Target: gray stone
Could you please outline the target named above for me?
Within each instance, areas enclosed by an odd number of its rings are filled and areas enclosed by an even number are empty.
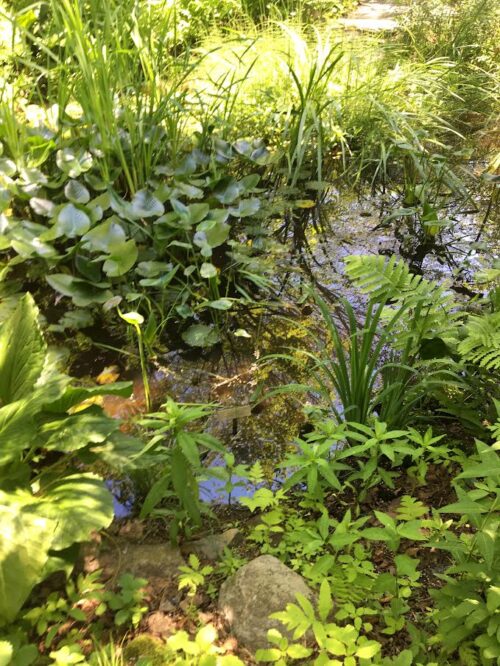
[[[206,559],[212,561],[218,561],[223,555],[224,550],[232,542],[238,533],[237,528],[232,528],[220,534],[212,535],[190,542],[185,547],[186,551],[194,553],[203,559]]]
[[[222,585],[219,596],[219,609],[228,622],[234,635],[243,646],[253,652],[260,648],[268,647],[267,633],[270,628],[278,628],[283,635],[288,635],[282,624],[275,620],[270,620],[269,615],[275,612],[284,610],[288,603],[295,603],[298,592],[313,602],[315,595],[301,576],[270,555],[263,555],[245,565]]]
[[[130,573],[136,577],[141,577],[149,580],[154,578],[166,581],[176,579],[179,575],[179,566],[184,565],[185,561],[180,553],[179,549],[166,544],[137,544],[120,539],[111,542],[108,549],[100,549],[94,548],[94,552],[86,552],[84,560],[84,570],[88,573],[102,568],[105,578],[115,577],[124,573]]]

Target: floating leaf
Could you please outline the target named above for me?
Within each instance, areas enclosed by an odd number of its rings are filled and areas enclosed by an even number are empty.
[[[207,347],[217,343],[219,340],[219,336],[216,330],[210,326],[202,324],[195,324],[190,327],[182,334],[182,338],[188,345],[196,347]]]

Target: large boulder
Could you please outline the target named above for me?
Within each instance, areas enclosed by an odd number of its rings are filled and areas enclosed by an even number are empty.
[[[219,609],[228,622],[234,635],[242,645],[252,652],[260,648],[268,648],[267,633],[270,628],[278,628],[283,635],[288,635],[282,624],[275,620],[270,620],[269,615],[275,612],[284,610],[287,604],[296,602],[296,595],[300,593],[310,600],[314,600],[314,594],[301,576],[286,566],[275,557],[268,555],[263,555],[251,561],[240,569],[222,585],[219,596]]]

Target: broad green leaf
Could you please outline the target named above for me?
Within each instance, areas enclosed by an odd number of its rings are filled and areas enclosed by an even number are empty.
[[[86,541],[89,537],[92,531],[108,527],[113,517],[113,504],[111,495],[100,478],[90,473],[71,475],[51,484],[47,493],[40,497],[35,506],[36,515],[52,520],[57,524],[52,536],[52,542],[51,547],[56,550],[61,550],[75,543]]]
[[[326,621],[333,608],[333,604],[330,586],[326,579],[321,582],[318,604],[318,611],[320,619],[324,622]]]
[[[17,171],[16,163],[12,160],[7,158],[0,158],[0,172],[4,174],[9,177],[14,176]]]
[[[125,274],[132,268],[136,261],[138,256],[138,249],[134,239],[130,239],[122,244],[114,247],[103,265],[103,269],[107,276],[112,277],[118,277]]]
[[[53,213],[55,208],[55,204],[49,200],[41,198],[35,197],[31,197],[29,202],[30,206],[36,214],[42,216],[47,217],[51,217]]]
[[[110,252],[116,247],[121,246],[126,240],[126,235],[121,225],[117,216],[112,216],[104,222],[93,228],[82,237],[82,242],[85,248],[93,251]]]
[[[49,450],[55,450],[69,453],[84,447],[89,443],[96,444],[104,442],[110,434],[118,428],[119,422],[104,415],[84,412],[65,418],[46,423],[40,428],[40,436],[46,438],[42,448]]]
[[[107,288],[110,283],[104,283],[92,284],[85,280],[80,279],[67,274],[60,273],[46,276],[47,281],[53,289],[66,296],[71,297],[75,305],[79,307],[84,307],[96,303],[104,303],[111,298],[112,294]]]
[[[213,278],[217,276],[217,270],[216,268],[213,264],[205,262],[201,264],[200,273],[201,277],[206,278],[204,279],[209,279]]]
[[[241,200],[238,205],[239,206],[229,208],[229,212],[233,217],[242,218],[252,216],[260,210],[261,204],[260,200],[254,197],[253,198]]]
[[[163,273],[168,272],[172,270],[172,264],[170,263],[155,261],[145,261],[137,263],[136,272],[140,275],[146,278],[153,278]]]
[[[85,212],[78,208],[72,203],[70,203],[62,207],[56,219],[54,226],[46,233],[41,236],[41,240],[50,240],[64,236],[68,238],[75,238],[81,236],[87,232],[92,224],[90,218]]]
[[[0,541],[0,623],[12,621],[26,600],[33,586],[41,580],[43,570],[48,558],[48,552],[51,545],[55,524],[50,518],[26,511],[26,507],[34,499],[27,493],[8,494],[0,491],[0,522],[2,533]]]
[[[124,313],[119,312],[121,318],[128,323],[134,326],[141,326],[144,322],[144,317],[140,314],[136,312],[132,312]]]
[[[64,189],[64,194],[68,200],[74,203],[81,204],[85,204],[89,202],[90,198],[90,194],[86,187],[78,181],[74,180],[69,180],[66,185]]]
[[[465,497],[457,502],[447,505],[438,510],[441,513],[452,513],[468,515],[476,515],[488,512],[486,507],[477,502],[475,502],[471,499]]]
[[[11,662],[13,654],[13,647],[11,643],[7,641],[0,640],[0,666],[8,666]]]
[[[160,200],[155,197],[152,193],[146,190],[139,190],[134,196],[131,203],[131,211],[134,217],[139,218],[145,218],[154,216],[158,217],[163,215],[165,209]]]
[[[287,648],[286,652],[289,657],[293,659],[304,659],[308,657],[313,653],[311,649],[299,644],[293,644]]]
[[[182,335],[182,338],[188,345],[196,347],[207,347],[217,343],[219,340],[219,336],[216,330],[212,326],[201,324],[194,324],[187,329]]]
[[[23,450],[29,448],[37,435],[37,430],[34,422],[33,417],[37,410],[37,406],[41,407],[41,400],[35,400],[31,397],[12,402],[0,408],[0,465],[4,465],[11,460],[18,457]]]
[[[496,586],[491,586],[488,590],[486,595],[487,601],[487,608],[489,613],[493,614],[500,606],[500,587]]]
[[[276,648],[270,648],[266,649],[258,649],[256,652],[255,657],[258,662],[266,662],[264,663],[273,662],[277,662],[281,657],[281,651]]]
[[[41,333],[38,322],[38,311],[31,295],[27,293],[20,301],[15,311],[3,325],[0,330],[0,400],[4,405],[29,396],[42,372],[46,353],[46,346]]]
[[[358,658],[363,659],[369,659],[376,655],[380,650],[381,646],[378,642],[374,641],[368,641],[358,647],[355,654]]]
[[[71,178],[76,178],[91,168],[92,164],[92,157],[89,152],[81,150],[74,151],[70,148],[65,148],[58,151],[56,155],[56,162],[58,167]]]
[[[226,298],[222,298],[214,301],[207,302],[208,307],[215,309],[224,311],[229,310],[232,306],[234,302],[230,299]]]

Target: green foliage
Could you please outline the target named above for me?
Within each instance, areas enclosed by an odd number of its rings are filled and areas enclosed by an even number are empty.
[[[302,659],[309,657],[312,653],[312,649],[298,643],[294,643],[290,644],[287,638],[282,635],[277,629],[270,629],[267,635],[268,641],[275,647],[257,650],[255,657],[258,662],[274,663],[277,666],[286,666],[289,662],[289,660]]]
[[[206,577],[207,576],[213,573],[214,569],[211,565],[206,565],[202,566],[198,557],[193,553],[191,553],[188,560],[188,565],[183,565],[179,567],[180,573],[178,587],[179,590],[187,588],[189,597],[194,597],[199,587],[204,585]]]
[[[496,445],[490,447],[476,440],[477,453],[462,463],[462,472],[455,478],[454,485],[458,501],[441,508],[440,513],[458,515],[458,519],[454,525],[455,531],[446,531],[434,545],[449,552],[453,561],[442,576],[445,583],[442,588],[433,592],[437,608],[434,618],[437,633],[434,640],[443,645],[445,653],[449,654],[460,647],[472,653],[479,653],[484,661],[497,660],[500,655],[500,644],[498,640],[498,630],[500,626],[500,605],[499,584],[500,580],[498,534],[500,491],[500,461]]]
[[[13,620],[28,596],[33,586],[54,571],[66,568],[71,560],[73,544],[86,540],[92,531],[109,525],[113,515],[112,498],[101,479],[95,473],[82,471],[85,463],[99,458],[98,448],[118,452],[122,440],[117,421],[106,417],[96,405],[80,411],[74,410],[86,397],[107,392],[128,393],[131,389],[125,384],[102,390],[71,387],[69,378],[59,373],[46,347],[37,321],[38,313],[32,298],[28,293],[0,329],[0,367],[1,383],[0,432],[2,440],[2,453],[0,459],[0,513],[2,517],[3,538],[0,547],[0,619],[3,623]]]
[[[114,611],[114,621],[117,626],[126,625],[131,625],[136,628],[143,616],[148,611],[148,606],[144,604],[146,597],[146,593],[144,589],[147,584],[147,580],[140,578],[136,578],[130,574],[126,573],[121,575],[118,581],[119,590],[116,592],[106,592],[104,598],[111,610]]]
[[[188,520],[197,525],[201,525],[201,508],[199,497],[198,475],[201,471],[201,452],[209,450],[224,453],[223,448],[217,439],[207,433],[192,431],[192,424],[200,419],[204,419],[212,413],[213,409],[211,405],[202,405],[177,403],[170,399],[162,406],[164,411],[151,413],[141,421],[141,425],[153,434],[140,455],[153,453],[163,459],[163,470],[158,479],[150,488],[141,507],[140,517],[169,515],[173,517],[171,524],[171,536],[175,541],[179,527]],[[174,500],[174,507],[160,506],[163,500]]]
[[[214,644],[218,637],[216,629],[210,624],[199,629],[192,641],[186,631],[178,631],[167,639],[167,650],[165,656],[169,664],[181,666],[242,666],[243,662],[237,657],[233,655],[223,655],[223,649]]]
[[[301,638],[311,629],[319,651],[318,655],[314,662],[315,666],[320,666],[330,663],[331,657],[343,657],[344,664],[357,665],[359,659],[372,659],[380,650],[380,644],[363,636],[352,624],[341,626],[328,621],[333,609],[332,595],[328,581],[323,581],[320,590],[317,609],[303,595],[297,594],[297,604],[287,604],[285,611],[274,613],[271,617],[280,621],[286,626],[287,630],[293,632],[294,641]]]

